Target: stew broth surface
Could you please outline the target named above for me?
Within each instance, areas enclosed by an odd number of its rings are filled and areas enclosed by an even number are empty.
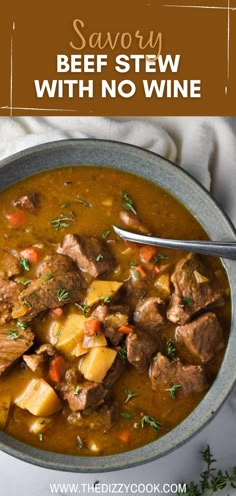
[[[74,166],[46,171],[24,179],[1,192],[0,214],[1,218],[0,229],[1,248],[16,255],[22,248],[39,245],[41,259],[48,253],[53,253],[66,234],[73,233],[101,238],[106,231],[110,231],[107,237],[117,261],[117,266],[114,272],[107,277],[97,277],[122,282],[130,277],[130,264],[140,264],[139,247],[127,250],[127,245],[114,234],[112,225],[122,226],[119,214],[123,204],[122,193],[126,192],[133,202],[139,218],[150,230],[154,236],[181,239],[204,240],[208,238],[204,230],[196,219],[184,206],[168,193],[156,185],[144,179],[122,171],[100,167],[78,167]],[[29,431],[29,425],[32,415],[27,411],[12,404],[5,430],[9,435],[38,448],[66,454],[81,455],[102,455],[118,453],[136,448],[155,440],[172,429],[188,416],[201,400],[205,393],[196,393],[183,397],[177,393],[174,400],[168,391],[152,391],[148,372],[141,374],[132,366],[127,363],[125,370],[112,389],[112,398],[119,403],[119,415],[117,420],[109,431],[104,434],[102,425],[95,414],[84,416],[83,425],[70,424],[67,419],[70,412],[67,402],[63,402],[63,409],[52,416],[52,421],[41,437]],[[8,391],[12,396],[12,402],[34,374],[21,359],[0,377],[0,393]],[[8,223],[7,215],[14,210],[11,203],[15,199],[30,192],[37,192],[39,197],[39,205],[35,214],[27,212],[27,222],[22,228],[14,228]],[[54,319],[49,312],[36,318],[30,326],[37,336],[37,344],[50,340],[50,329]],[[225,271],[219,259],[206,257],[207,264],[217,275],[220,287],[229,295],[229,286]],[[230,299],[226,297],[224,306],[214,309],[227,337],[230,329],[231,308]],[[160,249],[162,255],[168,257],[160,262],[169,265],[168,273],[173,271],[174,264],[186,255],[180,251]],[[204,366],[208,373],[212,383],[218,371],[224,355],[224,349],[214,359]],[[141,426],[140,422],[144,415],[154,417],[161,425],[160,430],[153,430],[150,425]],[[50,222],[59,219],[61,214],[70,219],[67,226],[57,231]],[[169,322],[168,326],[159,331],[164,337],[174,339],[176,325]],[[35,278],[37,267],[32,264],[24,276],[31,280]],[[182,352],[177,345],[177,354],[188,363],[193,363],[187,354]],[[81,314],[81,310],[72,304],[66,311]],[[136,393],[127,403],[127,390]],[[158,294],[157,290],[152,286],[148,295]],[[127,433],[127,441],[120,439],[120,433]],[[94,443],[98,448],[97,452],[88,448]],[[83,442],[83,447],[78,441],[78,435]]]

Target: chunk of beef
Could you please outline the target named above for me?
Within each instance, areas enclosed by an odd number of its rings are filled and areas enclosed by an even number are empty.
[[[34,335],[28,327],[25,331],[24,329],[19,329],[12,331],[7,328],[1,328],[0,331],[0,375],[13,363],[20,357],[32,346],[34,339]]]
[[[91,318],[95,318],[103,322],[105,321],[105,319],[109,313],[109,308],[107,305],[101,304],[95,308],[91,314]]]
[[[162,342],[161,337],[159,333],[155,331],[153,332],[149,330],[141,329],[137,328],[127,336],[126,340],[127,352],[127,358],[130,363],[141,373],[146,371],[154,354],[162,349]]]
[[[222,328],[215,314],[210,312],[202,315],[197,319],[190,323],[177,327],[176,332],[176,338],[179,343],[183,344],[186,349],[198,359],[202,362],[205,363],[212,359],[220,350],[224,348],[225,342]]]
[[[16,257],[2,249],[0,251],[0,277],[3,277],[10,278],[19,274],[20,274],[21,271],[18,259]]]
[[[134,311],[137,305],[145,296],[148,290],[148,289],[150,282],[149,278],[139,278],[132,277],[124,284],[122,294],[123,298],[120,299],[123,301],[128,301],[130,309]]]
[[[84,410],[90,407],[94,407],[98,405],[107,395],[107,391],[103,384],[87,381],[78,384],[76,388],[69,387],[64,393],[64,397],[68,402],[69,406],[72,411]]]
[[[104,334],[113,346],[118,346],[121,342],[124,336],[120,331],[119,333],[119,328],[124,325],[127,325],[128,321],[128,315],[120,312],[116,312],[108,315],[105,319],[103,328],[104,330]]]
[[[57,247],[57,252],[69,256],[75,262],[82,271],[88,272],[91,276],[96,277],[107,272],[113,271],[115,266],[115,260],[113,255],[105,241],[102,241],[92,237],[80,236],[76,234],[67,234],[64,238],[63,243]]]
[[[67,421],[71,424],[82,428],[83,430],[88,428],[90,430],[92,425],[93,430],[105,433],[109,432],[118,419],[119,411],[118,403],[114,402],[109,402],[104,404],[96,410],[91,411],[89,415],[85,417],[79,411],[70,413],[71,414],[67,417]]]
[[[219,305],[223,303],[222,295],[220,290],[216,286],[213,274],[203,266],[202,262],[198,256],[189,254],[178,262],[174,272],[172,275],[171,280],[174,286],[174,291],[167,314],[168,319],[172,322],[180,324],[184,324],[189,321],[191,317],[199,311],[215,305]]]
[[[75,267],[72,260],[68,257],[63,255],[58,254],[55,254],[51,255],[47,255],[44,259],[40,264],[37,271],[38,275],[44,276],[47,274],[53,274],[57,273],[74,271]]]
[[[202,366],[198,365],[185,365],[181,363],[179,359],[171,361],[160,353],[159,352],[152,362],[150,369],[150,376],[153,390],[156,391],[159,389],[168,389],[177,384],[181,386],[178,390],[178,395],[186,395],[194,393],[199,393],[205,391],[209,386],[206,373]]]
[[[128,319],[129,307],[120,305],[114,305],[110,306],[102,305],[98,305],[92,313],[90,317],[99,319],[103,324],[103,330],[104,334],[113,346],[118,346],[124,337],[124,335],[117,330],[123,325],[127,325]]]
[[[24,195],[13,201],[12,202],[13,206],[25,210],[29,211],[31,213],[35,213],[38,205],[38,197],[37,193],[31,193]]]
[[[158,297],[150,297],[144,299],[139,302],[135,310],[133,317],[134,322],[138,325],[144,329],[158,330],[162,328],[166,323],[166,319],[164,315],[164,303],[162,299]]]
[[[100,408],[98,412],[99,417],[99,413],[103,419],[102,422],[103,433],[107,432],[111,429],[118,419],[119,413],[119,406],[117,402],[113,402],[109,401],[111,402],[106,403]]]
[[[83,375],[79,372],[77,368],[74,367],[68,368],[65,373],[65,381],[68,387],[68,383],[70,383],[70,385],[76,387],[79,381],[83,379]]]
[[[35,353],[38,355],[45,355],[50,356],[50,357],[55,355],[56,353],[56,351],[54,347],[49,343],[47,343],[40,345],[35,351]]]
[[[118,353],[111,367],[103,380],[103,384],[104,386],[107,390],[111,388],[120,377],[122,374],[125,368],[125,363],[122,359]]]
[[[120,218],[123,223],[130,229],[138,233],[145,235],[151,235],[151,233],[147,227],[143,225],[137,216],[133,213],[129,211],[123,210],[120,213]]]
[[[33,355],[23,355],[23,359],[27,366],[34,372],[35,372],[43,365],[44,361],[44,357],[41,355],[31,354]]]
[[[16,318],[20,317],[23,321],[29,321],[41,312],[51,308],[60,307],[68,303],[80,302],[83,298],[84,294],[84,288],[83,281],[78,272],[62,272],[61,274],[57,273],[52,279],[47,280],[42,276],[30,284],[20,295],[19,303],[14,308],[13,313],[13,317]]]
[[[12,310],[20,295],[21,285],[13,281],[8,280],[0,277],[0,324],[3,324],[8,321],[12,319]]]

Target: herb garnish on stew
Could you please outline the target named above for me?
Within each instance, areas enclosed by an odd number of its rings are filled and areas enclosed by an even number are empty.
[[[64,302],[68,300],[69,300],[69,293],[64,289],[60,289],[58,290],[57,291],[57,298],[59,302]]]
[[[24,258],[20,258],[19,261],[20,265],[22,266],[25,271],[29,271],[30,269],[30,265],[28,259]]]
[[[60,231],[63,228],[67,228],[70,226],[70,222],[74,221],[74,216],[69,217],[67,216],[60,215],[59,218],[55,219],[51,221],[50,222],[53,227],[56,231]]]
[[[146,416],[143,416],[140,422],[141,427],[143,428],[147,425],[148,425],[155,431],[160,430],[162,426],[160,422],[156,421],[156,420],[153,416],[149,416],[145,415]]]
[[[133,397],[137,396],[138,393],[130,391],[130,390],[126,388],[125,391],[126,395],[127,395],[126,399],[124,403],[128,403]]]
[[[137,213],[134,207],[134,203],[132,199],[129,197],[127,193],[123,192],[122,194],[121,192],[122,198],[122,199],[124,202],[122,205],[125,210],[130,211],[136,215],[137,215]]]
[[[170,394],[171,398],[175,400],[176,398],[176,394],[179,388],[180,389],[182,386],[179,384],[175,384],[169,388],[166,389],[166,392],[167,390]]]

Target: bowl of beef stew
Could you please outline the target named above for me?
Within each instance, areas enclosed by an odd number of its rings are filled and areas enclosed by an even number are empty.
[[[209,422],[221,406],[235,383],[236,373],[236,334],[233,305],[236,285],[235,262],[126,242],[117,237],[112,228],[114,224],[139,233],[170,238],[204,240],[208,239],[235,241],[235,232],[229,220],[206,191],[180,168],[161,157],[137,147],[116,142],[99,140],[66,140],[42,145],[21,152],[3,161],[0,167],[1,200],[0,257],[0,445],[2,450],[19,458],[44,467],[77,472],[96,472],[120,469],[147,462],[162,456],[184,443]]]

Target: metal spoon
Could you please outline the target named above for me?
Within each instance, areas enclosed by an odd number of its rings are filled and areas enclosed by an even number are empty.
[[[115,226],[112,227],[118,236],[127,241],[149,245],[157,246],[181,250],[207,255],[214,256],[236,260],[236,242],[203,241],[196,241],[178,240],[159,238],[150,236],[146,236],[130,232],[119,228]]]

